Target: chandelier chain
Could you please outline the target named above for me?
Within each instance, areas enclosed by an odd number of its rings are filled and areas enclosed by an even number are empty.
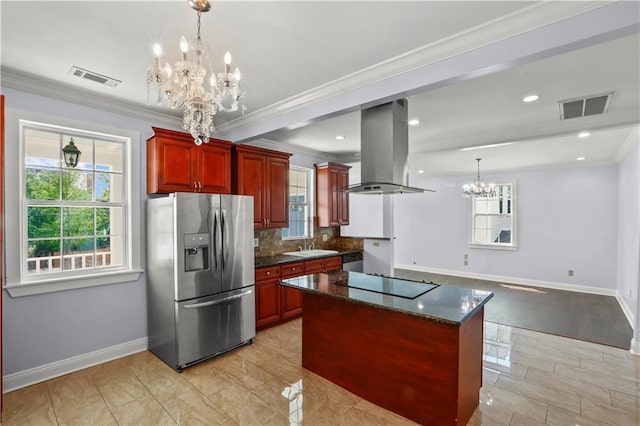
[[[199,10],[197,13],[197,40],[201,40],[201,30],[200,32],[201,24],[201,13]]]

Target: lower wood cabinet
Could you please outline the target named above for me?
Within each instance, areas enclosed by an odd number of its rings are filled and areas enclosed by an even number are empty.
[[[272,266],[255,269],[256,283],[256,329],[260,330],[300,316],[302,312],[302,291],[279,285],[279,280],[309,274],[342,269],[342,259],[340,255],[332,257],[291,263],[280,266]]]
[[[279,282],[280,276],[280,267],[277,266],[273,267],[260,268],[255,270],[256,278],[256,295],[255,299],[256,305],[256,328],[263,328],[268,325],[277,323],[280,319],[280,296],[279,298],[280,288]]]
[[[280,286],[281,302],[281,319],[284,320],[297,317],[302,313],[302,291],[283,286]],[[305,269],[305,262],[297,262],[281,266],[280,275],[282,279],[292,278],[306,274]]]

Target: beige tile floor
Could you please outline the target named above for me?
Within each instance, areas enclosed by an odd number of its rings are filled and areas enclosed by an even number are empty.
[[[258,333],[255,343],[177,373],[148,352],[143,352],[6,394],[3,425],[162,425],[166,424],[239,425],[403,425],[411,422],[364,400],[301,367],[301,320],[297,320]],[[624,350],[485,322],[484,373],[479,405],[469,425],[606,425],[626,426],[640,425],[640,359]]]

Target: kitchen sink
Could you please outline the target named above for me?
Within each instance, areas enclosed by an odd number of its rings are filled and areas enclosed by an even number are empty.
[[[311,250],[306,250],[290,252],[283,253],[284,255],[288,255],[300,257],[309,257],[327,255],[336,254],[339,252],[336,250],[328,250],[318,249],[315,249]]]

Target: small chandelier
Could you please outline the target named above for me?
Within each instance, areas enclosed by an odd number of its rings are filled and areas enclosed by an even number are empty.
[[[496,186],[494,183],[485,183],[480,180],[480,164],[481,158],[477,158],[476,160],[478,164],[477,166],[478,170],[477,179],[471,184],[467,184],[463,185],[463,196],[468,198],[471,197],[492,198],[497,195]]]
[[[197,38],[188,40],[182,35],[180,43],[181,57],[172,67],[168,62],[161,64],[162,47],[158,44],[154,44],[155,63],[147,70],[147,95],[153,80],[158,85],[158,104],[164,104],[173,109],[184,109],[182,128],[191,133],[197,146],[207,143],[214,130],[213,116],[220,111],[235,112],[240,106],[245,113],[244,93],[239,90],[240,71],[237,67],[231,74],[231,55],[228,51],[224,57],[224,72],[215,74],[212,70],[208,55],[209,44],[201,39],[200,30],[201,14],[210,10],[209,0],[188,0],[189,6],[197,11]],[[204,84],[208,80],[208,89]]]
[[[70,142],[62,149],[65,164],[69,167],[75,168],[77,166],[81,152],[76,146],[74,142],[73,138],[70,138]]]

